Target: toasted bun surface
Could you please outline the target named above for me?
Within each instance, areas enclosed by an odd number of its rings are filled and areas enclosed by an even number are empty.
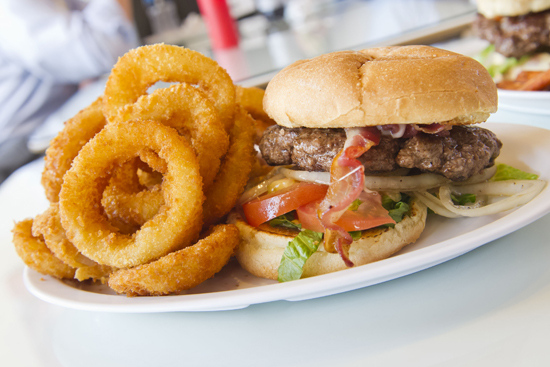
[[[550,8],[550,0],[477,0],[478,12],[485,16],[487,18],[494,18],[500,16],[517,16],[524,15],[531,12],[539,12]]]
[[[301,60],[283,69],[268,84],[264,100],[264,109],[278,124],[287,127],[306,127],[329,128],[421,123],[471,124],[485,121],[490,114],[497,111],[497,89],[490,75],[482,65],[471,58],[448,51],[427,46],[402,46],[365,49],[361,51],[344,51],[331,53],[307,60]]]
[[[411,204],[411,213],[393,228],[375,229],[364,232],[362,238],[352,244],[350,250],[350,259],[357,266],[362,265],[387,258],[400,250],[405,246],[416,241],[422,232],[425,226],[427,211],[426,207],[422,204],[413,200]],[[255,276],[277,280],[278,274],[278,269],[284,250],[289,242],[295,237],[291,235],[273,233],[254,228],[244,221],[238,213],[234,211],[230,214],[228,222],[234,224],[240,229],[241,241],[235,253],[237,259],[242,267]],[[347,269],[339,254],[327,253],[321,244],[317,251],[306,262],[302,278],[324,274]]]

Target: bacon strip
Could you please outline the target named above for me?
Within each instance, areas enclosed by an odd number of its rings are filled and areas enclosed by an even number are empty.
[[[374,127],[362,127],[364,128],[346,129],[348,136],[343,150],[339,152],[333,161],[331,168],[331,182],[327,194],[319,206],[318,215],[325,229],[325,249],[330,252],[338,252],[347,266],[352,267],[353,263],[349,258],[349,249],[353,240],[348,232],[336,224],[336,222],[364,189],[364,167],[357,158],[380,142],[380,131]]]
[[[381,131],[383,135],[390,135],[394,138],[410,138],[416,136],[418,132],[422,132],[435,135],[442,136],[448,136],[451,129],[453,125],[445,125],[437,123],[433,123],[431,124],[409,124],[405,125],[395,124],[381,125],[376,127]]]
[[[453,125],[443,125],[438,123],[434,123],[432,124],[415,124],[414,127],[417,130],[425,133],[430,134],[441,136],[448,136],[449,134],[449,130],[451,130],[452,126]]]

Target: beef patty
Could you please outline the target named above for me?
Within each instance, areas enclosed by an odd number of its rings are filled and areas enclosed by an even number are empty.
[[[493,19],[489,19],[478,13],[473,25],[474,30],[479,37],[487,40],[495,45],[495,50],[507,57],[520,57],[531,52],[550,51],[550,10],[513,17],[502,17]]]
[[[383,135],[380,144],[372,148],[359,158],[364,166],[366,175],[392,171],[400,167],[420,169],[425,172],[438,173],[454,181],[465,180],[485,168],[493,165],[502,145],[493,133],[483,128],[467,126],[454,126],[447,136],[439,136],[420,132],[410,138],[394,139]],[[269,165],[294,165],[296,169],[311,171],[329,171],[332,161],[338,152],[343,148],[346,138],[344,129],[287,128],[275,125],[266,129],[259,145],[263,157]]]

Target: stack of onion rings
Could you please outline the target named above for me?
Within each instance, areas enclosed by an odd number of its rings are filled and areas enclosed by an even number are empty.
[[[35,218],[15,223],[13,242],[19,255],[28,266],[39,272],[59,278],[91,279],[106,282],[118,292],[130,295],[162,295],[180,292],[195,286],[213,276],[228,262],[239,239],[238,230],[231,225],[210,226],[219,222],[233,207],[244,189],[255,160],[254,143],[257,126],[255,118],[270,124],[261,107],[262,89],[235,87],[228,75],[217,63],[199,53],[180,47],[160,44],[142,47],[129,52],[116,63],[108,80],[104,95],[67,122],[47,151],[42,181],[51,207]],[[148,88],[159,81],[178,84],[147,94]]]

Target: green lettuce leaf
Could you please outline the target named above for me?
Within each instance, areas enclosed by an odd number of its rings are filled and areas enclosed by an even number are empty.
[[[504,74],[514,67],[522,64],[526,62],[532,55],[525,55],[518,59],[513,57],[507,58],[495,52],[495,46],[492,44],[480,52],[476,59],[478,61],[485,66],[489,73],[493,78]]]
[[[362,236],[362,231],[360,230],[356,231],[347,232],[352,236],[353,241],[355,241],[359,240]]]
[[[480,52],[479,56],[475,59],[478,59],[476,60],[483,64],[487,59],[495,50],[495,46],[494,44],[490,44],[490,45]]]
[[[296,219],[293,213],[291,212],[290,212],[277,217],[273,219],[268,222],[271,227],[283,227],[291,229],[296,229],[300,230],[302,227],[300,223],[294,220]]]
[[[404,215],[409,212],[410,208],[408,202],[411,198],[407,195],[402,193],[401,196],[401,201],[395,203],[392,199],[385,195],[382,196],[382,206],[387,210],[391,218],[397,223],[401,222]],[[394,228],[396,224],[391,223],[383,225],[387,227]]]
[[[385,209],[389,211],[389,210],[393,209],[394,205],[395,205],[395,201],[393,201],[390,197],[386,195],[382,195],[382,205]]]
[[[389,210],[389,214],[396,223],[398,223],[402,220],[404,215],[410,210],[410,205],[402,201],[396,203],[393,209]]]
[[[504,74],[513,67],[519,64],[519,60],[515,58],[511,57],[512,58],[506,58],[506,60],[501,64],[493,64],[488,66],[487,69],[489,73],[493,78],[497,76],[497,75],[501,75]]]
[[[476,195],[474,194],[466,194],[458,195],[451,194],[451,198],[456,205],[464,205],[468,203],[475,203],[476,199]]]
[[[303,272],[303,268],[306,262],[309,258],[317,249],[323,237],[323,233],[316,232],[309,230],[304,230],[297,236],[293,240],[289,242],[283,253],[282,259],[278,269],[278,281],[283,282],[300,279]]]
[[[538,179],[538,175],[525,172],[518,169],[505,164],[498,164],[496,172],[494,176],[489,180],[492,181],[517,180],[534,180]]]
[[[352,202],[348,209],[352,211],[357,211],[359,207],[363,202],[363,201],[357,199]]]

